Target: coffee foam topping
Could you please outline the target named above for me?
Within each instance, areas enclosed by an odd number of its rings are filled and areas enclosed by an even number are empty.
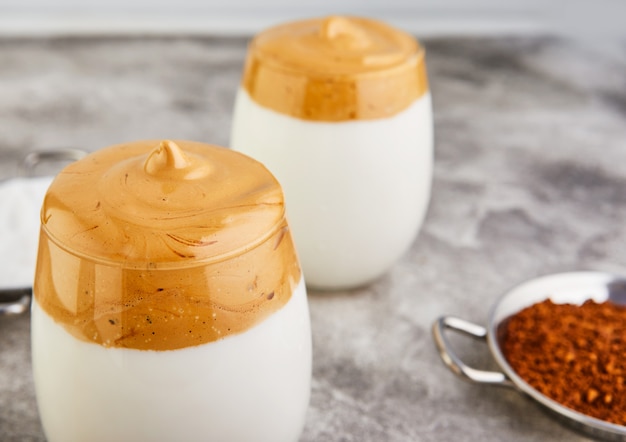
[[[206,343],[247,330],[284,305],[300,280],[301,273],[285,217],[282,189],[273,176],[259,163],[239,153],[215,146],[185,141],[139,141],[102,149],[67,167],[55,178],[46,195],[41,214],[42,225],[34,291],[37,301],[44,310],[76,337],[105,346],[157,350],[168,350]]]
[[[306,120],[325,121],[364,120],[390,117],[405,109],[428,90],[428,85],[424,60],[424,50],[412,36],[378,21],[363,18],[332,16],[283,24],[260,33],[252,41],[249,47],[243,81],[243,87],[255,102],[262,106],[283,114]]]

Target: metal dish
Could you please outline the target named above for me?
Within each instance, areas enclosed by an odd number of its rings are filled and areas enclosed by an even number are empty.
[[[463,379],[475,383],[511,387],[529,396],[570,426],[589,435],[609,440],[626,441],[626,426],[617,425],[591,417],[566,407],[537,391],[514,372],[502,353],[499,338],[499,328],[505,319],[515,314],[524,308],[549,298],[556,303],[565,303],[582,304],[585,300],[592,299],[598,302],[610,300],[618,304],[626,304],[626,278],[599,272],[572,272],[545,276],[531,280],[515,287],[507,292],[495,303],[489,314],[487,328],[452,316],[441,316],[433,325],[434,340],[443,361],[450,370]],[[458,332],[476,339],[486,340],[492,355],[503,372],[474,369],[467,365],[454,353],[445,334],[446,330]]]
[[[50,163],[68,163],[78,160],[86,155],[86,152],[75,149],[57,149],[55,150],[36,151],[28,154],[24,158],[19,166],[19,175],[25,177],[33,177],[38,166]],[[32,291],[30,287],[22,288],[0,288],[0,317],[5,316],[19,315],[25,313],[30,307],[30,302]]]

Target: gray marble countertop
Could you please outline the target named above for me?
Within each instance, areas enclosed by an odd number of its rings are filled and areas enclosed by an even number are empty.
[[[436,151],[433,193],[428,215],[420,235],[404,258],[385,276],[369,286],[346,292],[310,293],[314,351],[312,398],[302,441],[583,441],[588,439],[559,424],[528,399],[511,390],[473,385],[461,381],[443,366],[433,344],[429,327],[440,314],[452,314],[484,324],[490,306],[504,290],[523,280],[546,273],[588,268],[626,274],[626,59],[604,58],[564,39],[511,38],[425,40],[427,61],[434,100]],[[146,138],[192,139],[227,145],[231,112],[245,53],[245,40],[191,37],[169,38],[90,38],[0,39],[0,174],[11,177],[18,161],[29,151],[61,147],[76,147],[91,150],[124,141]],[[29,317],[0,318],[0,441],[44,441],[37,413],[29,357]],[[458,353],[479,367],[493,366],[485,345],[458,339]]]

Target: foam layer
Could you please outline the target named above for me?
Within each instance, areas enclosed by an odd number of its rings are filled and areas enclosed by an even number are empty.
[[[40,306],[77,338],[110,347],[167,350],[202,344],[244,331],[265,319],[288,301],[301,275],[284,212],[282,189],[273,176],[258,162],[228,149],[192,142],[139,141],[100,150],[65,168],[50,185],[42,210],[42,223],[35,284],[35,295]]]
[[[327,121],[365,120],[389,117],[401,112],[428,90],[428,85],[424,60],[424,51],[412,36],[378,21],[363,18],[331,16],[288,23],[266,30],[255,37],[249,47],[242,85],[255,102],[279,113],[306,120]]]

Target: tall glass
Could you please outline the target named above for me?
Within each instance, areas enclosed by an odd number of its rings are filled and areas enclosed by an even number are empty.
[[[308,286],[325,289],[349,288],[367,283],[382,275],[405,253],[415,239],[424,218],[430,196],[433,156],[433,128],[431,105],[423,49],[412,36],[375,20],[351,17],[328,17],[284,24],[260,33],[250,43],[242,82],[237,95],[230,147],[252,156],[267,165],[283,185],[288,205],[288,214]]]

